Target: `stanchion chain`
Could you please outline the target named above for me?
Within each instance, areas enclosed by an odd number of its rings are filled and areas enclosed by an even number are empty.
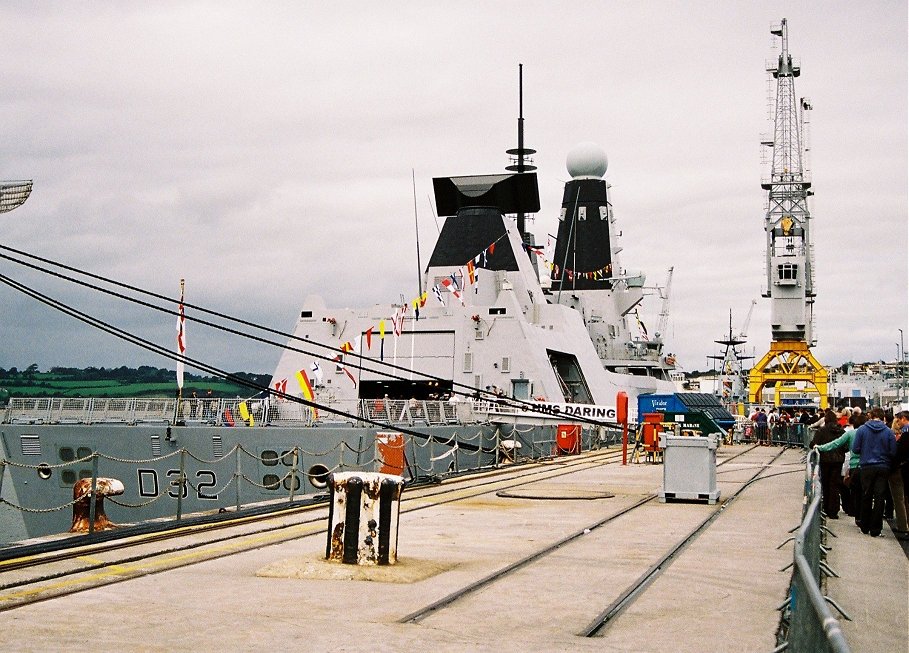
[[[45,508],[30,508],[18,505],[5,499],[0,496],[0,502],[20,511],[28,513],[49,513],[65,509],[73,506],[78,501],[84,497],[80,496],[67,503],[57,507]]]

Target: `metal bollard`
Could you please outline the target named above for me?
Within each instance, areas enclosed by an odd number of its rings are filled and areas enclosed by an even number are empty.
[[[103,501],[105,497],[122,495],[125,489],[123,484],[119,479],[94,477],[77,480],[73,487],[73,502],[71,533],[92,533],[99,531],[117,528],[117,525],[110,521],[105,512]]]
[[[397,562],[397,542],[400,500],[404,482],[400,476],[378,473],[356,472],[333,473],[329,478],[330,504],[326,559],[350,564],[367,565],[388,565]]]

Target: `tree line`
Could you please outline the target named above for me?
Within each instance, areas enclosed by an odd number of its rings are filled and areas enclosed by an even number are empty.
[[[82,382],[87,383],[110,381],[123,386],[153,384],[173,384],[176,388],[176,372],[171,369],[143,366],[136,368],[122,366],[114,368],[96,367],[79,368],[56,366],[52,367],[46,372],[40,371],[37,364],[33,364],[22,370],[14,367],[8,369],[0,368],[0,385],[11,389],[15,387],[42,387],[53,388],[56,383],[64,382],[71,384]],[[218,377],[194,374],[187,371],[184,375],[184,385],[197,387],[212,386],[223,388],[225,384],[234,385]],[[270,382],[270,375],[235,371],[234,376],[259,385],[267,387]]]

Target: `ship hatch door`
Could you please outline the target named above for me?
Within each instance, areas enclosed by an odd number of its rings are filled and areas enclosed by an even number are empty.
[[[574,355],[551,350],[547,350],[550,362],[561,387],[565,401],[569,403],[582,403],[589,404],[594,403],[590,391],[577,360]]]
[[[515,399],[529,401],[531,398],[531,385],[529,379],[512,379],[512,395]]]

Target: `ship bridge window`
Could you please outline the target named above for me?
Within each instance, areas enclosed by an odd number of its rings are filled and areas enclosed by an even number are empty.
[[[489,315],[502,315],[506,314],[506,308],[502,307],[492,307],[488,309]]]

